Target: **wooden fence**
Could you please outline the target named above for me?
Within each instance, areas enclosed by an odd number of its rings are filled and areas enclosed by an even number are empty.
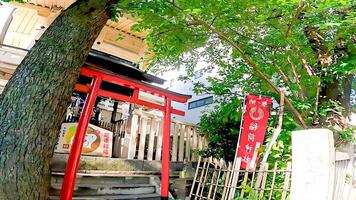
[[[354,173],[352,172],[352,165],[356,165],[353,161],[355,160],[350,157],[349,153],[341,152],[337,151],[335,155],[335,173],[334,184],[333,199],[351,199],[351,195],[349,191],[346,189],[347,181],[346,181],[348,172],[350,174]],[[356,154],[353,154],[354,158],[356,158]],[[351,181],[349,182],[352,182],[352,178]],[[351,170],[351,171],[347,171],[350,170]]]
[[[247,198],[248,199],[277,199],[286,200],[290,192],[291,172],[291,163],[288,161],[286,169],[278,169],[278,163],[272,164],[274,165],[266,164],[264,170],[258,171],[247,171],[240,168],[241,159],[238,159],[234,168],[230,162],[226,165],[223,160],[211,159],[199,159],[191,191],[188,199],[197,200],[206,199],[210,200],[221,199],[226,200]],[[259,173],[262,173],[262,182],[260,186],[256,187],[256,180]]]
[[[118,157],[130,159],[149,160],[154,160],[161,161],[162,146],[163,122],[161,117],[144,113],[134,112],[128,120],[123,120],[115,124],[102,122],[99,126],[106,129],[113,131],[115,137],[118,142],[115,148],[119,148],[118,152],[120,152]],[[176,120],[172,120],[171,125],[171,161],[197,161],[198,157],[196,151],[202,149],[207,145],[207,141],[203,137],[198,134],[196,125]]]

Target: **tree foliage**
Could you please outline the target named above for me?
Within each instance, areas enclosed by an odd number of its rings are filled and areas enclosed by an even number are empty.
[[[235,151],[239,133],[241,118],[241,102],[237,98],[233,98],[230,102],[226,103],[218,104],[212,111],[204,113],[201,117],[199,127],[199,132],[206,137],[210,146],[201,152],[203,156],[208,157],[213,156],[217,158],[223,158],[228,161],[233,161],[234,159]]]
[[[138,30],[147,30],[149,33],[146,40],[155,56],[152,61],[154,64],[151,70],[156,71],[164,70],[183,66],[187,68],[187,80],[192,76],[198,60],[204,60],[210,64],[205,71],[217,70],[217,75],[208,78],[209,84],[195,83],[195,91],[203,93],[214,93],[221,97],[221,102],[226,102],[233,95],[240,97],[247,93],[255,93],[271,96],[278,100],[281,92],[286,93],[286,104],[289,114],[300,127],[330,127],[337,131],[341,131],[346,128],[345,117],[350,110],[349,99],[353,77],[356,71],[355,64],[356,20],[355,3],[350,0],[317,0],[313,1],[279,0],[258,0],[254,1],[228,0],[201,1],[197,0],[163,0],[137,1],[123,1],[120,5],[141,21],[133,29]]]

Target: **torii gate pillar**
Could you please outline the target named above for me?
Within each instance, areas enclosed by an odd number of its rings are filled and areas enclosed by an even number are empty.
[[[161,180],[161,199],[168,199],[169,189],[169,180],[170,160],[170,134],[171,114],[171,100],[168,96],[167,98],[166,96],[165,101],[164,121],[163,128],[163,134],[162,155],[162,159]]]

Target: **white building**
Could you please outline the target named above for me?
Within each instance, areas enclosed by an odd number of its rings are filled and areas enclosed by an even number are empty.
[[[193,80],[185,82],[178,80],[179,76],[185,73],[185,69],[171,71],[163,73],[161,76],[163,79],[167,80],[165,86],[168,89],[179,93],[191,95],[192,97],[187,103],[183,104],[174,104],[175,108],[185,111],[185,116],[181,116],[175,115],[172,117],[181,121],[197,124],[200,122],[200,117],[204,111],[207,111],[212,109],[214,105],[213,101],[214,101],[214,94],[200,94],[198,95],[194,93],[193,88],[193,82],[201,82],[208,85],[207,77],[215,76],[215,71],[209,72],[203,72],[205,67],[207,67],[207,63],[203,62],[198,62]]]

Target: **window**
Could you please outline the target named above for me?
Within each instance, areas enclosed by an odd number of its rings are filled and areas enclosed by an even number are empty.
[[[189,102],[188,107],[188,109],[192,109],[200,107],[213,103],[213,96],[209,96],[211,97],[208,97],[201,99],[195,101]]]

